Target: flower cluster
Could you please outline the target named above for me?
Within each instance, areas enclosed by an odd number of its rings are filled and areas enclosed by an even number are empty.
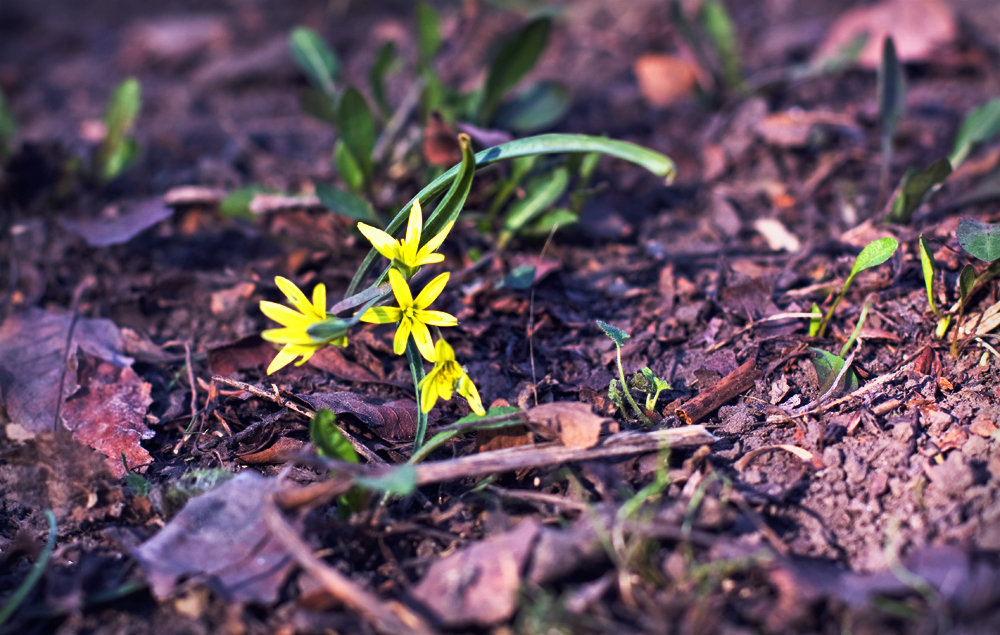
[[[482,416],[485,412],[478,391],[466,372],[456,361],[452,347],[443,339],[433,341],[429,327],[457,326],[457,319],[452,314],[428,308],[442,292],[450,277],[450,273],[443,273],[434,278],[414,297],[407,281],[424,265],[442,262],[445,256],[435,251],[443,242],[452,228],[451,222],[421,246],[422,210],[417,200],[411,205],[405,237],[398,241],[384,231],[360,222],[357,227],[378,252],[391,261],[388,278],[397,306],[371,306],[351,320],[341,319],[327,313],[325,287],[321,282],[313,289],[312,302],[290,281],[281,277],[275,277],[276,284],[286,297],[291,307],[267,301],[260,302],[260,311],[283,327],[265,330],[261,336],[266,340],[283,345],[268,367],[267,374],[273,373],[300,357],[297,365],[303,364],[320,348],[326,345],[347,346],[347,328],[357,320],[377,324],[398,323],[392,347],[396,354],[403,354],[411,337],[420,355],[435,365],[419,384],[420,411],[428,413],[438,399],[449,400],[456,392],[467,400],[472,410]]]

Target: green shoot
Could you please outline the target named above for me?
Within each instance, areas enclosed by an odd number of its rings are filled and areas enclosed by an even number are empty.
[[[340,62],[336,55],[323,41],[317,33],[308,28],[300,27],[292,31],[289,40],[289,44],[293,57],[310,81],[330,99],[334,99],[337,95],[336,84],[340,70]]]
[[[933,256],[929,248],[925,237],[921,234],[918,240],[919,252],[923,277],[929,306],[935,316],[940,320],[943,316],[935,301],[933,285],[936,266]]]
[[[823,337],[834,311],[846,294],[856,276],[864,270],[880,265],[889,259],[898,247],[898,241],[891,237],[885,237],[873,241],[864,247],[857,257],[849,275],[846,280],[841,291],[825,314],[818,327],[815,334],[818,337]]]
[[[141,107],[141,86],[136,78],[128,78],[118,85],[110,98],[104,119],[106,135],[96,159],[98,176],[105,182],[113,180],[136,161],[138,153],[138,147],[134,138],[130,136]]]
[[[969,302],[977,289],[986,282],[1000,275],[1000,224],[990,224],[969,218],[961,218],[958,225],[957,234],[959,244],[967,253],[990,264],[978,273],[972,265],[966,265],[959,274],[959,300],[957,304],[957,324],[961,323]],[[956,358],[962,349],[959,340],[959,328],[954,331],[951,347],[951,355]]]
[[[952,151],[948,158],[951,165],[956,169],[966,158],[974,146],[988,140],[1000,132],[1000,98],[995,98],[970,112],[963,121],[957,133]]]
[[[947,159],[942,158],[936,161],[920,172],[910,167],[904,176],[898,192],[892,203],[888,216],[890,222],[902,224],[908,223],[913,214],[931,191],[945,181],[952,171],[952,167]]]
[[[350,442],[339,429],[336,424],[336,416],[331,410],[323,408],[317,411],[313,416],[310,422],[309,429],[310,440],[317,449],[318,454],[324,457],[337,459],[351,463],[358,463],[359,459],[357,454]]]
[[[0,158],[6,155],[12,150],[13,142],[17,133],[17,128],[15,120],[11,111],[5,100],[2,90],[0,90]]]
[[[9,596],[4,604],[0,609],[0,626],[7,622],[29,595],[42,576],[54,550],[58,533],[55,514],[50,510],[45,510],[45,516],[48,522],[49,535],[44,548],[29,573],[13,593]]]
[[[614,326],[598,320],[597,323],[604,333],[615,343],[616,349],[616,357],[619,374],[620,387],[620,394],[624,397],[638,417],[646,426],[653,426],[652,422],[642,409],[640,408],[629,390],[621,360],[621,348],[624,343],[630,336],[626,333]],[[617,391],[614,384],[616,380],[612,380],[609,390],[609,395]]]
[[[887,36],[883,43],[882,57],[878,72],[877,88],[881,129],[882,164],[880,174],[879,199],[883,202],[888,187],[893,151],[893,141],[905,108],[906,87],[902,66],[897,56],[893,39]]]
[[[732,19],[725,7],[719,0],[706,0],[702,5],[700,14],[703,30],[712,44],[721,63],[721,73],[725,86],[738,93],[743,90],[743,79],[736,35]]]
[[[648,366],[640,369],[640,371],[632,376],[632,387],[642,392],[646,393],[645,406],[646,410],[654,411],[655,407],[660,394],[663,390],[671,390],[672,388],[668,382],[655,375]]]

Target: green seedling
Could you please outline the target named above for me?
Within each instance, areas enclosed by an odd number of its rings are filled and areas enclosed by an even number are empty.
[[[909,223],[910,219],[929,193],[942,184],[952,172],[952,166],[947,159],[941,158],[920,171],[910,167],[905,174],[894,198],[888,216],[888,220],[894,223],[905,224]]]
[[[96,170],[100,179],[106,182],[114,179],[134,163],[138,156],[138,144],[131,134],[141,107],[141,86],[136,78],[128,78],[119,84],[112,94],[104,118],[106,133],[105,138],[96,158]]]
[[[672,0],[670,7],[670,17],[675,27],[696,58],[700,67],[710,72],[716,86],[721,88],[721,92],[731,92],[740,93],[746,89],[740,61],[739,46],[732,18],[722,3],[717,0],[711,0],[701,3],[699,11],[694,22],[686,15],[679,0]]]
[[[598,320],[597,324],[608,337],[614,342],[616,349],[616,358],[619,375],[619,379],[612,379],[609,385],[609,398],[624,412],[622,396],[642,422],[648,426],[653,426],[652,421],[639,406],[630,392],[621,361],[621,348],[626,340],[631,336],[614,326]]]
[[[964,161],[975,145],[989,140],[1000,132],[1000,98],[995,98],[972,111],[967,115],[960,126],[955,139],[953,149],[948,158],[951,165],[955,170]]]
[[[821,395],[825,395],[833,389],[835,385],[842,391],[849,392],[857,388],[860,384],[857,374],[850,365],[847,357],[851,348],[857,339],[870,310],[871,301],[866,299],[852,334],[845,343],[838,355],[815,347],[810,347],[814,354],[812,360],[819,382],[819,391]]]
[[[888,185],[893,153],[893,142],[905,109],[906,88],[903,68],[898,58],[893,39],[887,36],[883,42],[882,57],[878,71],[877,88],[881,134],[882,163],[880,175],[879,200],[884,201]]]
[[[300,27],[293,30],[289,38],[289,44],[293,57],[315,88],[329,99],[336,100],[338,92],[336,86],[339,76],[341,64],[336,54],[329,48],[318,34],[308,28]]]
[[[171,517],[179,511],[190,499],[212,490],[226,482],[235,475],[231,472],[220,469],[203,469],[199,468],[183,474],[177,481],[173,483],[164,491],[162,500],[165,515]]]
[[[12,113],[6,101],[2,90],[0,90],[0,159],[7,155],[12,151],[13,145],[17,132],[16,122]]]
[[[860,272],[879,265],[885,262],[891,257],[898,247],[898,243],[895,238],[885,237],[873,241],[864,247],[857,257],[841,291],[835,299],[821,320],[815,324],[815,331],[811,323],[810,334],[819,337],[823,337],[834,311],[846,294],[855,278]]]
[[[655,411],[657,401],[662,390],[672,390],[672,386],[666,381],[656,376],[648,366],[642,368],[639,372],[633,375],[631,379],[632,388],[637,390],[646,394],[645,403],[646,410]]]
[[[970,264],[965,265],[959,274],[957,287],[958,298],[954,305],[946,312],[939,309],[935,301],[933,289],[936,265],[926,240],[921,235],[919,243],[922,270],[930,309],[938,320],[935,335],[938,339],[943,339],[953,320],[960,325],[970,300],[975,292],[988,281],[1000,276],[1000,224],[990,224],[969,218],[960,218],[956,234],[960,247],[968,254],[989,264],[980,270]],[[961,350],[959,338],[959,328],[952,332],[951,354],[957,357]]]

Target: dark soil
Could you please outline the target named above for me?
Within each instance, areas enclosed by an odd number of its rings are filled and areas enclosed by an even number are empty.
[[[281,507],[289,536],[274,527],[272,502],[237,510],[240,496],[333,482],[311,451],[305,406],[339,400],[344,427],[387,463],[404,463],[413,443],[412,382],[405,359],[392,355],[392,328],[362,324],[346,349],[326,348],[307,364],[264,375],[275,348],[258,337],[270,324],[257,302],[281,300],[272,278],[285,275],[307,291],[320,281],[337,302],[369,247],[349,220],[313,206],[281,207],[245,220],[225,217],[217,207],[222,194],[253,183],[306,194],[318,183],[338,183],[332,127],[304,114],[299,101],[308,84],[288,52],[287,35],[298,24],[313,27],[342,56],[347,79],[362,87],[380,42],[391,38],[405,60],[416,56],[412,9],[407,2],[163,4],[4,1],[0,6],[0,85],[19,133],[0,162],[0,496],[0,607],[30,573],[49,536],[45,510],[53,510],[58,530],[51,557],[18,609],[0,628],[23,632],[363,632],[421,627],[392,617],[416,615],[434,630],[517,632],[1000,632],[1000,386],[994,332],[967,342],[956,357],[934,333],[916,245],[922,233],[937,250],[939,305],[951,307],[958,273],[971,259],[955,241],[959,216],[997,223],[996,187],[969,196],[998,173],[1000,144],[985,142],[906,225],[885,225],[876,72],[858,67],[796,80],[778,71],[805,62],[845,8],[838,3],[730,3],[751,93],[717,90],[657,107],[642,95],[633,66],[641,55],[687,51],[663,1],[554,3],[557,17],[549,48],[531,77],[566,80],[573,88],[573,106],[557,130],[621,138],[655,148],[676,160],[679,176],[670,187],[633,165],[603,158],[579,224],[539,238],[516,238],[502,253],[472,219],[460,221],[442,249],[452,281],[435,306],[460,318],[448,337],[488,406],[584,402],[613,430],[646,430],[607,396],[617,371],[614,347],[595,322],[608,321],[631,335],[621,351],[626,374],[647,367],[671,383],[650,414],[655,429],[682,428],[677,412],[749,363],[748,384],[698,421],[718,440],[665,452],[552,464],[442,480],[388,501],[370,495],[355,512],[333,494]],[[956,37],[906,65],[907,109],[896,138],[889,184],[947,154],[964,114],[998,94],[1000,51],[992,12],[955,1]],[[441,3],[445,46],[437,68],[452,86],[473,86],[482,79],[490,42],[530,14],[479,2]],[[108,94],[129,74],[142,82],[138,163],[107,185],[69,168],[93,160]],[[809,338],[805,318],[763,319],[829,305],[865,243],[890,234],[901,244],[892,260],[857,277],[823,338]],[[860,389],[821,394],[809,346],[839,353],[868,300],[871,307],[852,360]],[[520,427],[517,432],[462,435],[432,455],[439,462],[545,439]],[[372,197],[378,209],[394,212],[426,183],[423,166],[409,162],[379,180]],[[320,563],[369,593],[387,613],[376,617],[343,598],[288,545],[303,540]],[[192,494],[212,490],[217,510],[195,521],[180,511]],[[506,274],[523,264],[537,267],[531,289],[496,287]],[[432,431],[469,413],[456,398],[431,411]],[[998,304],[995,280],[979,289],[966,312],[975,317]],[[781,113],[828,114],[801,139]],[[391,75],[389,103],[404,101],[412,68]],[[472,212],[487,206],[492,173],[483,175],[468,202]],[[216,483],[217,471],[261,473],[266,479]],[[422,127],[414,111],[401,136],[419,148]],[[177,202],[181,186],[201,186],[199,198]],[[156,38],[176,28],[175,49]],[[119,479],[121,449],[133,474]]]

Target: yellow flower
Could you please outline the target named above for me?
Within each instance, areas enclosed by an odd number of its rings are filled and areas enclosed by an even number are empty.
[[[397,240],[385,232],[362,222],[358,222],[358,229],[372,244],[377,251],[390,260],[393,266],[400,269],[406,278],[410,278],[420,266],[444,261],[443,254],[433,252],[442,244],[454,223],[449,223],[436,235],[420,247],[421,230],[423,222],[420,201],[415,201],[411,206],[404,240]]]
[[[337,328],[342,321],[335,319],[328,319],[326,308],[326,291],[323,282],[314,286],[311,303],[299,288],[288,279],[278,276],[274,281],[286,297],[291,307],[268,301],[260,301],[260,310],[269,318],[281,324],[283,328],[266,329],[261,335],[264,340],[284,345],[266,369],[268,375],[290,364],[297,356],[302,358],[296,365],[304,364],[318,349],[327,344],[347,346],[346,328]],[[311,335],[310,330],[323,333],[322,336]],[[315,328],[322,323],[323,327]]]
[[[486,414],[476,387],[465,371],[456,361],[452,347],[443,339],[438,339],[435,345],[434,354],[434,367],[423,379],[420,384],[420,408],[425,413],[431,410],[438,398],[449,400],[456,391],[467,400],[472,410],[479,415]]]
[[[394,339],[393,348],[395,354],[400,355],[404,352],[408,339],[411,334],[421,355],[429,361],[434,361],[434,349],[428,325],[443,326],[457,326],[457,318],[445,312],[426,309],[441,294],[451,274],[444,273],[432,279],[414,299],[408,284],[401,273],[393,267],[388,273],[390,285],[399,307],[371,307],[360,316],[361,321],[378,324],[399,323]]]

